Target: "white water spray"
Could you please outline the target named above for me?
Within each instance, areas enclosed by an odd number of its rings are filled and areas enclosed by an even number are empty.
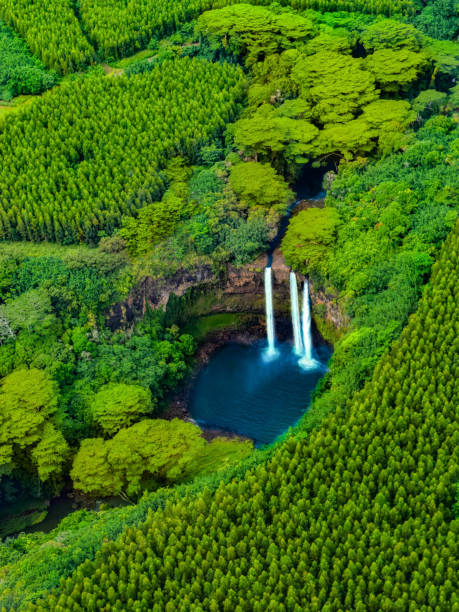
[[[294,347],[295,353],[299,356],[303,354],[303,345],[301,335],[299,304],[298,290],[297,283],[297,278],[295,273],[291,270],[290,275],[290,289],[291,309],[292,323],[294,339]]]
[[[265,286],[266,319],[268,348],[266,354],[269,357],[274,357],[277,353],[275,346],[275,335],[274,314],[272,292],[272,269],[270,266],[265,268],[264,278]]]
[[[313,348],[311,328],[311,319],[309,295],[309,285],[307,280],[305,280],[303,294],[302,324],[303,354],[303,358],[299,361],[300,365],[306,369],[314,368],[319,364],[313,357]]]

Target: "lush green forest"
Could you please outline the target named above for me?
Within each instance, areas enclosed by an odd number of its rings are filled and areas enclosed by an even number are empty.
[[[57,80],[57,76],[52,72],[46,70],[42,63],[31,55],[25,43],[6,25],[0,22],[0,100],[8,100],[19,94],[37,94],[53,86]]]
[[[49,67],[62,74],[80,70],[97,58],[110,60],[133,54],[169,34],[206,10],[237,4],[237,0],[178,0],[172,3],[163,0],[159,2],[148,0],[110,1],[92,0],[50,2],[23,0],[0,0],[0,18],[15,28],[32,50]],[[459,28],[459,21],[453,0],[429,0],[416,3],[411,0],[375,0],[369,1],[331,0],[284,0],[278,5],[299,12],[316,11],[320,13],[353,11],[384,16],[400,15],[416,24],[424,33],[439,39],[454,39]],[[270,5],[269,0],[253,0],[249,4]]]
[[[86,562],[61,585],[60,592],[33,606],[29,610],[187,610],[197,608],[208,610],[266,610],[409,609],[410,601],[418,609],[454,610],[458,604],[454,584],[457,573],[456,534],[451,520],[457,470],[454,454],[457,395],[451,375],[455,365],[454,324],[457,304],[458,234],[456,229],[444,245],[416,314],[412,316],[399,341],[381,361],[364,389],[304,438],[301,431],[284,443],[267,463],[250,472],[242,479],[219,487],[213,497],[207,489],[195,499],[168,504],[137,528],[128,528],[116,543],[105,544],[94,562]]]
[[[158,199],[164,189],[164,180],[161,173],[168,157],[180,154],[195,158],[200,147],[219,134],[237,110],[237,103],[244,91],[245,82],[241,71],[230,66],[185,59],[173,61],[142,75],[107,79],[103,76],[94,76],[64,83],[19,115],[7,118],[0,137],[1,158],[6,161],[0,180],[3,206],[0,213],[3,239],[53,240],[66,244],[83,241],[96,242],[102,231],[110,233],[121,223],[122,216],[133,212],[137,208]]]
[[[0,147],[0,539],[0,610],[277,610],[398,610],[402,611],[459,610],[457,591],[457,393],[456,389],[459,156],[459,16],[454,0],[410,1],[288,0],[239,3],[235,0],[86,0],[58,2],[0,0],[0,117]],[[253,440],[202,430],[186,412],[169,413],[172,398],[192,386],[207,338],[231,339],[236,331],[252,341],[245,311],[227,291],[231,279],[241,285],[246,309],[252,286],[263,296],[261,259],[271,246],[286,266],[310,281],[315,334],[333,342],[333,353],[302,418],[269,446],[254,449]],[[20,532],[43,520],[56,499],[69,495],[77,508],[49,532]],[[293,204],[311,176],[323,175],[324,197]],[[257,333],[265,329],[264,310],[256,308]]]
[[[94,57],[94,51],[84,35],[75,13],[75,8],[72,0],[41,0],[37,1],[23,0],[0,0],[0,18],[13,27],[23,37],[34,54],[38,55],[44,64],[62,74],[79,70],[89,63]]]

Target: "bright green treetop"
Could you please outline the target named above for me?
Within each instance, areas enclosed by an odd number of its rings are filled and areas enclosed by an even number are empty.
[[[112,436],[122,428],[132,425],[136,420],[152,411],[152,398],[150,390],[144,387],[137,385],[118,383],[110,383],[103,386],[94,397],[89,407],[90,413],[94,421],[102,429],[105,434]]]
[[[289,13],[276,14],[263,7],[246,4],[237,4],[217,10],[209,11],[199,17],[197,27],[198,32],[223,38],[224,47],[228,44],[228,37],[232,51],[247,53],[246,62],[249,66],[259,59],[284,49],[288,49],[305,40],[311,36],[313,29],[311,21],[301,16]]]
[[[275,206],[281,209],[285,209],[288,203],[293,200],[293,193],[289,188],[285,181],[269,164],[254,162],[236,164],[231,170],[229,180],[234,191],[237,195],[240,201],[248,207],[255,206]]]
[[[292,78],[298,85],[300,89],[300,96],[304,97],[310,104],[312,108],[312,117],[319,124],[341,123],[352,120],[362,107],[376,100],[378,96],[375,86],[375,80],[372,74],[364,69],[362,60],[332,52],[324,51],[304,58],[295,65],[292,71]]]
[[[394,50],[405,48],[414,51],[419,51],[424,41],[424,37],[416,28],[409,24],[402,23],[398,21],[390,19],[383,19],[368,26],[361,35],[360,39],[367,51],[370,52],[380,49],[388,48]]]
[[[156,419],[142,421],[128,428],[122,429],[111,439],[106,441],[100,438],[84,440],[74,460],[71,475],[75,488],[93,495],[109,495],[118,494],[124,491],[132,495],[140,492],[142,483],[152,479],[163,481],[176,481],[183,476],[198,452],[207,444],[201,436],[201,430],[195,425],[176,419],[169,421]]]
[[[400,50],[384,49],[378,49],[374,54],[370,55],[364,60],[365,66],[373,74],[377,84],[383,92],[396,94],[407,90],[412,83],[417,80],[421,73],[426,70],[429,63],[429,59],[427,55],[414,52],[405,48]]]
[[[311,112],[308,103],[301,99],[287,101],[276,109],[273,105],[263,104],[251,117],[242,119],[236,122],[233,129],[235,144],[249,154],[260,154],[271,159],[275,154],[282,153],[300,163],[306,163],[314,150],[311,143],[317,135],[319,130],[313,124],[306,120]]]
[[[340,219],[338,212],[331,208],[309,208],[300,212],[291,220],[286,234],[282,242],[282,251],[287,263],[296,270],[305,273],[324,268],[330,245],[334,242]]]
[[[53,425],[53,418],[57,408],[58,400],[57,386],[44,371],[36,369],[17,369],[3,379],[0,388],[0,473],[9,474],[17,467],[31,471],[37,470],[41,480],[46,480],[60,473],[68,448],[62,435]]]
[[[350,33],[342,29],[335,30],[326,31],[322,32],[317,36],[308,41],[304,50],[308,54],[313,54],[321,52],[329,52],[349,54],[351,53],[351,38]]]

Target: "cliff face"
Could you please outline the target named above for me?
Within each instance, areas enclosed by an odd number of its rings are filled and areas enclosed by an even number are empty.
[[[165,308],[172,293],[181,298],[191,287],[203,289],[203,294],[191,308],[194,316],[222,312],[234,312],[263,313],[265,308],[264,295],[264,269],[266,265],[266,256],[262,255],[254,261],[239,268],[230,265],[222,278],[217,278],[209,266],[202,266],[193,270],[180,270],[169,278],[156,280],[150,277],[143,278],[126,300],[113,306],[107,317],[108,326],[113,330],[128,327],[136,320],[142,318],[148,306],[153,309]],[[273,258],[273,283],[274,303],[277,311],[282,312],[289,308],[288,298],[289,292],[289,271],[280,252],[276,251]]]
[[[191,316],[202,316],[214,313],[227,312],[237,312],[259,314],[265,314],[264,271],[267,259],[265,254],[254,261],[239,268],[229,265],[222,278],[217,278],[209,266],[204,266],[188,271],[180,270],[169,278],[157,280],[150,277],[143,278],[126,300],[115,305],[108,314],[107,323],[112,330],[129,327],[144,315],[148,306],[152,309],[165,308],[172,293],[181,298],[193,287],[201,290],[197,298],[187,307]],[[311,285],[311,296],[312,308],[319,330],[327,340],[332,339],[333,333],[325,333],[327,329],[346,327],[346,322],[339,309],[333,296],[326,295],[320,288],[316,289]],[[278,248],[272,256],[274,309],[279,318],[289,318],[290,308],[289,270]],[[302,280],[302,276],[298,274],[298,279]]]
[[[350,322],[347,316],[343,313],[338,304],[337,296],[332,294],[327,294],[322,287],[317,287],[310,283],[310,294],[313,316],[320,334],[329,342],[334,343],[341,336],[345,329],[349,326]]]

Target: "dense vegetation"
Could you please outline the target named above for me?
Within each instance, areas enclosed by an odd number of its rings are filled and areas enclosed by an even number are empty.
[[[234,144],[247,155],[262,161],[269,161],[284,173],[294,176],[299,166],[311,160],[326,163],[329,159],[363,157],[373,154],[386,155],[405,146],[407,141],[405,133],[416,117],[408,101],[399,98],[412,97],[429,83],[435,58],[424,45],[421,34],[412,26],[390,19],[364,26],[358,36],[341,28],[327,29],[313,36],[313,24],[309,18],[290,14],[277,14],[265,8],[246,5],[237,5],[203,14],[198,20],[197,29],[218,45],[223,37],[227,49],[242,60],[252,72],[248,96],[248,107],[243,116],[232,128]],[[365,58],[355,56],[359,43],[365,50]]]
[[[187,373],[194,347],[192,337],[180,334],[178,328],[165,328],[160,314],[150,316],[129,334],[110,332],[105,326],[104,311],[123,291],[125,261],[122,255],[81,251],[64,254],[30,256],[11,246],[1,251],[0,306],[0,373],[3,378],[0,388],[0,458],[1,470],[0,499],[3,504],[58,493],[70,468],[68,464],[81,439],[102,435],[109,438],[143,417],[152,415],[169,389],[175,386]],[[77,467],[85,468],[81,457],[74,471],[74,478],[84,478]],[[119,406],[118,401],[123,400],[123,410]],[[102,398],[105,411],[99,406]],[[131,478],[135,470],[131,465]]]
[[[31,55],[25,43],[8,27],[0,21],[0,100],[8,100],[19,94],[37,94],[49,88],[57,82],[57,75],[51,71],[47,71],[41,62]]]
[[[32,610],[187,610],[197,607],[206,610],[336,610],[341,609],[454,610],[458,604],[454,585],[458,567],[455,552],[457,525],[452,513],[457,465],[454,455],[457,396],[451,377],[455,353],[454,331],[458,278],[458,234],[457,227],[445,244],[417,312],[398,341],[378,365],[371,381],[345,406],[341,406],[305,439],[292,437],[275,453],[274,457],[241,480],[220,486],[214,496],[205,491],[195,499],[173,503],[152,515],[138,528],[128,528],[117,542],[105,544],[93,563],[87,561],[61,587],[60,593],[28,608]]]
[[[237,0],[178,0],[174,2],[146,0],[131,0],[127,3],[116,0],[82,0],[78,3],[68,0],[63,3],[23,0],[1,0],[0,5],[0,17],[15,28],[36,55],[49,67],[62,74],[80,70],[97,58],[111,60],[129,55],[149,45],[154,46],[159,39],[170,33],[208,9],[237,4]],[[279,4],[298,12],[337,12],[341,14],[345,11],[389,16],[404,15],[428,35],[438,39],[454,39],[459,28],[459,21],[453,0],[431,0],[417,4],[409,0],[358,0],[284,0]],[[252,0],[249,4],[270,5],[269,0]]]
[[[105,1],[99,0],[82,0],[80,9],[84,27],[95,47],[103,53],[104,57],[111,58],[122,57],[148,45],[152,39],[159,39],[190,19],[194,18],[207,9],[218,8],[228,5],[237,4],[236,0],[182,0],[171,3],[166,1],[158,2],[154,0],[131,0],[124,4],[116,0]],[[399,13],[414,14],[414,6],[411,0],[379,0],[370,2],[361,0],[357,2],[349,0],[284,0],[280,4],[291,7],[296,10],[314,9],[320,11],[360,11],[372,13],[390,15]],[[267,0],[253,0],[248,4],[263,5],[272,4]]]
[[[112,232],[120,224],[122,216],[158,198],[164,189],[164,179],[160,172],[164,168],[167,158],[177,154],[187,155],[192,159],[211,138],[217,136],[237,111],[237,102],[244,90],[244,80],[240,70],[226,65],[183,59],[156,66],[150,72],[132,77],[106,78],[98,75],[65,83],[19,114],[6,119],[0,138],[0,154],[4,162],[0,179],[0,237],[4,239],[53,240],[64,243],[97,241],[100,231]]]
[[[116,494],[130,506],[74,513],[50,534],[22,534],[0,544],[0,609],[15,609],[44,598],[29,610],[407,610],[457,610],[454,503],[457,479],[455,374],[458,229],[456,225],[458,194],[458,79],[457,11],[453,0],[412,3],[408,0],[284,0],[276,5],[263,0],[241,4],[231,0],[33,2],[0,0],[0,15],[10,26],[0,28],[0,90],[8,93],[40,92],[58,79],[29,53],[29,49],[60,74],[84,69],[86,74],[66,76],[59,87],[3,121],[0,127],[0,387],[0,537],[44,517],[46,500],[72,488],[87,501]],[[208,443],[194,424],[159,418],[171,391],[189,375],[197,342],[181,329],[195,294],[171,299],[165,312],[144,307],[143,321],[113,320],[109,311],[147,274],[160,289],[172,275],[214,274],[216,280],[265,251],[294,195],[290,187],[308,166],[327,168],[325,207],[305,209],[292,217],[282,248],[288,264],[308,276],[341,313],[345,325],[340,331],[321,328],[338,338],[328,372],[300,426],[267,449],[254,452],[251,443],[218,438]],[[96,60],[121,58],[140,49],[144,51],[115,65],[85,69]],[[325,307],[315,305],[315,318],[322,326]]]
[[[284,179],[268,164],[241,163],[238,157],[234,162],[211,162],[222,156],[222,150],[214,146],[201,148],[200,157],[203,162],[209,161],[206,166],[187,167],[182,158],[173,158],[164,172],[170,183],[161,200],[147,205],[138,210],[135,217],[124,217],[122,227],[118,234],[125,242],[130,253],[137,255],[149,252],[147,268],[156,275],[166,276],[185,266],[192,269],[195,264],[210,263],[215,270],[233,260],[239,265],[247,262],[266,248],[269,237],[276,233],[277,223],[294,196]],[[152,245],[161,246],[151,253]]]
[[[75,14],[73,0],[0,0],[0,18],[13,27],[23,37],[34,54],[40,57],[45,65],[55,70],[60,74],[64,74],[82,69],[94,58],[94,51],[83,34],[78,20]]]
[[[457,146],[459,130],[455,121],[438,116],[428,120],[405,151],[366,165],[358,161],[343,167],[328,191],[324,209],[310,209],[300,212],[291,222],[282,245],[286,261],[301,272],[311,275],[314,282],[332,295],[339,295],[339,305],[352,323],[349,332],[335,346],[327,381],[322,381],[322,390],[329,388],[319,402],[325,406],[341,403],[341,398],[362,387],[380,356],[399,334],[415,308],[426,277],[429,272],[437,250],[456,221],[459,187]]]

